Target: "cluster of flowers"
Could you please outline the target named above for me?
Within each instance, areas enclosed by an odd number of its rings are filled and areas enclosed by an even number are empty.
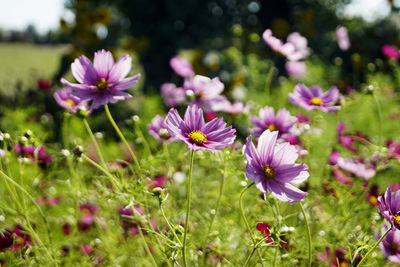
[[[224,96],[220,94],[224,91],[224,84],[220,81],[218,77],[211,79],[208,77],[200,75],[195,75],[192,65],[187,61],[181,57],[175,56],[170,61],[170,66],[175,72],[175,73],[184,78],[183,86],[178,87],[172,83],[165,83],[161,86],[161,90],[166,106],[174,107],[180,104],[195,105],[202,108],[207,112],[215,112],[220,111],[233,114],[243,113],[247,112],[249,108],[239,101],[232,103]]]
[[[223,149],[234,143],[236,130],[226,124],[222,118],[214,118],[206,123],[202,111],[224,111],[220,104],[229,102],[221,93],[225,86],[216,78],[212,79],[194,74],[192,66],[183,59],[176,57],[169,62],[176,73],[184,78],[184,85],[178,88],[172,84],[164,84],[161,89],[166,105],[173,106],[183,103],[188,105],[183,119],[175,108],[170,109],[165,119],[157,115],[148,127],[149,133],[158,139],[166,142],[179,141],[186,143],[188,150],[196,151],[202,149],[213,151]],[[279,200],[291,203],[303,201],[307,193],[294,186],[302,183],[309,177],[308,168],[304,163],[296,164],[299,154],[298,149],[294,146],[297,126],[308,119],[291,116],[287,109],[281,109],[275,114],[273,108],[267,106],[260,110],[259,117],[252,116],[251,121],[255,127],[250,129],[251,134],[258,138],[257,148],[252,141],[252,136],[247,137],[243,150],[243,154],[246,160],[246,175],[266,197],[268,192]],[[103,105],[125,99],[131,96],[123,92],[137,82],[139,75],[128,78],[124,78],[129,72],[131,62],[129,55],[124,55],[115,64],[110,52],[102,50],[95,54],[94,65],[83,55],[72,64],[72,73],[80,84],[72,84],[64,79],[60,80],[68,87],[61,90],[70,92],[59,104],[68,109],[92,101],[90,109],[96,109]],[[327,113],[341,109],[335,104],[341,96],[337,88],[333,87],[325,93],[318,85],[308,88],[300,83],[289,96],[290,102],[308,111],[317,109]],[[296,62],[308,56],[307,40],[299,34],[293,34],[285,45],[273,36],[268,29],[264,34],[264,39],[275,50],[283,54],[290,60]],[[331,162],[339,169],[348,171],[367,180],[375,175],[375,170],[368,167],[360,160],[342,158],[336,151],[331,157]],[[390,187],[384,197],[378,197],[379,206],[383,216],[391,221],[397,230],[400,226],[399,190],[392,197]],[[340,143],[349,149],[355,151],[354,142],[351,135],[344,133],[342,127],[338,132]],[[138,228],[138,222],[127,222],[124,217],[120,217],[127,231],[131,232]],[[132,216],[131,210],[120,209],[121,216]],[[398,234],[394,232],[385,237],[395,241]],[[77,101],[72,105],[69,97],[76,97]],[[87,221],[94,222],[90,215]],[[55,98],[59,97],[61,93],[56,93]],[[238,113],[244,112],[242,107]],[[66,101],[70,106],[64,106]],[[262,231],[266,232],[265,226]]]

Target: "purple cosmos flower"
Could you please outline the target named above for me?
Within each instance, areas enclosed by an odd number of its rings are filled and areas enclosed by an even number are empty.
[[[362,162],[349,158],[344,158],[340,157],[339,159],[338,157],[337,165],[342,169],[350,172],[359,177],[363,177],[366,181],[375,176],[376,172],[374,167],[372,166],[368,166]]]
[[[183,86],[186,91],[187,98],[193,97],[186,103],[189,105],[196,105],[204,108],[208,111],[218,111],[219,104],[227,99],[225,97],[220,95],[224,88],[224,84],[220,81],[218,77],[211,79],[208,77],[199,75],[195,75],[193,78],[185,81]]]
[[[393,226],[399,230],[400,230],[400,190],[397,191],[392,194],[392,190],[390,186],[389,186],[386,191],[384,195],[378,197],[379,207],[380,212],[382,216],[391,222]]]
[[[203,110],[194,105],[187,107],[183,121],[175,108],[171,108],[166,119],[166,123],[168,127],[168,131],[171,136],[186,143],[188,150],[195,150],[204,149],[213,151],[222,149],[233,143],[236,137],[234,133],[237,131],[230,126],[226,128],[226,124],[222,118],[216,118],[207,123],[205,123],[203,115]]]
[[[93,64],[87,57],[83,55],[76,59],[71,65],[72,74],[79,83],[79,84],[71,83],[62,78],[60,82],[76,91],[73,93],[83,101],[92,101],[91,110],[96,109],[108,103],[114,103],[132,97],[123,91],[132,87],[140,79],[140,74],[131,77],[125,78],[131,68],[131,57],[125,53],[115,63],[111,52],[104,50],[99,51],[95,52]]]
[[[286,142],[279,144],[276,143],[278,135],[277,131],[272,132],[267,129],[259,138],[257,150],[253,144],[251,135],[246,139],[246,144],[243,148],[243,154],[247,162],[246,171],[246,177],[254,182],[257,188],[263,193],[265,199],[269,190],[273,196],[282,201],[291,202],[301,202],[307,194],[291,184],[299,184],[306,180],[309,176],[308,169],[304,163],[298,164],[294,164],[298,157],[297,151],[295,147]]]
[[[88,106],[86,101],[81,101],[78,97],[74,95],[72,89],[68,87],[64,87],[64,88],[57,90],[53,95],[58,105],[67,110],[74,113],[80,108],[82,108],[86,110],[88,110]]]
[[[339,106],[333,106],[335,102],[336,102],[340,99],[341,95],[339,94],[339,90],[335,87],[330,88],[327,92],[323,92],[319,86],[311,86],[309,90],[304,84],[298,84],[294,89],[294,93],[289,93],[289,99],[292,104],[299,106],[303,108],[308,111],[315,109],[319,109],[325,112],[332,112],[336,110],[340,110],[342,108]]]
[[[183,77],[190,77],[194,75],[194,73],[192,65],[186,60],[178,56],[174,56],[176,57],[171,58],[170,63],[171,68],[179,75]]]
[[[400,264],[400,231],[396,229],[392,229],[379,245],[382,252],[385,258],[386,258],[392,262]],[[384,224],[381,231],[382,235],[388,230],[390,226],[388,224]],[[376,237],[378,241],[379,240],[381,236],[377,235]]]
[[[175,140],[169,135],[168,131],[168,127],[165,121],[165,118],[161,117],[160,115],[156,115],[148,125],[147,125],[149,133],[150,134],[158,140],[161,141],[165,141],[170,142]]]
[[[336,29],[336,36],[338,41],[338,45],[341,50],[345,51],[349,49],[350,47],[350,40],[349,38],[347,29],[343,26],[338,26]]]
[[[383,45],[381,49],[383,55],[390,59],[398,60],[400,56],[398,51],[396,47],[395,46],[387,45]]]
[[[259,114],[259,118],[255,116],[251,116],[250,120],[255,127],[250,129],[251,134],[257,137],[261,136],[264,131],[268,129],[272,132],[277,131],[279,132],[279,138],[286,138],[290,132],[291,128],[295,125],[297,121],[296,117],[290,115],[289,111],[283,108],[278,111],[275,116],[274,109],[271,107],[267,106],[262,109],[260,109]]]
[[[291,61],[297,61],[301,60],[305,58],[309,55],[309,51],[307,47],[307,39],[302,36],[296,32],[289,35],[287,39],[288,43],[284,43],[273,35],[272,34],[272,30],[268,29],[264,31],[263,36],[262,36],[267,45],[271,47],[275,51],[281,54]]]
[[[303,76],[306,72],[306,66],[305,62],[301,61],[290,61],[285,63],[285,68],[289,76],[296,78],[299,78]]]

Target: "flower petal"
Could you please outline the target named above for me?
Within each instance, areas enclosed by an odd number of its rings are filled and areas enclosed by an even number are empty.
[[[304,198],[307,194],[307,193],[287,183],[282,184],[274,181],[267,181],[267,185],[269,190],[270,190],[271,194],[279,200],[292,203],[293,202],[300,202],[304,200]]]
[[[82,55],[74,61],[71,65],[71,70],[73,75],[78,82],[90,85],[95,85],[99,77],[93,65],[89,59],[86,56]]]
[[[107,79],[108,75],[114,64],[114,60],[111,52],[103,49],[102,50],[95,52],[93,64],[96,71],[97,71],[98,77],[99,78],[103,78]]]
[[[108,78],[108,82],[111,83],[115,83],[123,79],[129,72],[131,68],[132,62],[132,61],[131,57],[127,54],[123,54],[112,67],[109,73]]]
[[[203,114],[203,110],[195,105],[193,105],[188,107],[185,113],[184,117],[184,121],[186,125],[189,130],[190,131],[203,129],[205,123]]]
[[[125,90],[130,88],[135,84],[136,84],[139,79],[141,75],[139,74],[136,75],[128,78],[123,79],[112,85],[112,91],[118,90],[119,91]]]
[[[260,162],[262,166],[265,166],[270,165],[272,160],[275,146],[278,134],[278,132],[277,131],[271,132],[271,131],[267,129],[267,130],[263,132],[259,139],[257,150],[260,157]]]

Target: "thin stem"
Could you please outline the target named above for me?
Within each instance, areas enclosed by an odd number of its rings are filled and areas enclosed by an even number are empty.
[[[158,266],[150,250],[146,240],[144,237],[143,232],[139,224],[137,228],[144,247],[153,265],[153,266],[157,267]],[[135,220],[138,221],[139,221],[139,219],[137,213],[137,212],[134,206],[132,206],[131,209]]]
[[[375,249],[389,233],[392,230],[393,226],[392,224],[391,226],[385,233],[376,243],[365,255],[361,260],[357,266],[361,266],[362,264],[366,259]]]
[[[129,144],[122,133],[117,125],[114,120],[110,112],[107,103],[104,107],[108,118],[110,122],[116,131],[120,138],[128,149],[130,155],[138,169],[140,170],[140,165],[137,159],[137,158]]]
[[[193,149],[191,152],[190,166],[189,173],[188,189],[187,198],[187,204],[186,215],[184,232],[183,241],[183,246],[182,250],[183,258],[183,263],[185,267],[189,265],[187,265],[186,252],[186,239],[189,226],[190,207],[191,203],[191,191],[192,177],[192,173],[194,161],[195,152]]]
[[[180,246],[182,247],[182,243],[176,233],[166,216],[162,207],[162,203],[160,203],[159,208],[160,206],[160,210],[170,230],[173,234],[174,236],[177,240]]]
[[[239,199],[239,204],[240,208],[241,216],[243,220],[244,221],[251,238],[254,246],[254,250],[255,250],[258,248],[254,245],[256,245],[256,241],[254,237],[248,222],[245,215],[243,208],[242,197],[243,199],[244,194],[250,187],[254,185],[254,182],[252,182],[252,183],[248,185],[241,191]],[[263,267],[264,265],[261,254],[257,251],[258,257]],[[254,252],[251,253],[251,254],[252,255]]]
[[[223,194],[223,190],[224,188],[227,170],[227,164],[225,158],[224,159],[224,169],[219,189],[219,194],[217,200],[214,214],[212,216],[210,224],[206,234],[204,243],[203,248],[203,263],[205,266],[206,258],[206,249],[208,236],[209,236],[214,222],[220,205],[221,198]]]
[[[90,126],[85,118],[83,118],[83,121],[86,128],[89,134],[91,139],[94,144],[95,148],[100,160],[101,164],[104,168],[107,168],[107,166],[106,164],[103,156],[99,145],[96,138],[93,133],[90,127]]]
[[[257,248],[255,247],[254,247],[251,252],[248,256],[244,264],[244,267],[246,267],[248,264],[250,260]]]
[[[84,154],[82,154],[82,158],[84,159],[104,173],[106,176],[110,178],[110,181],[114,187],[115,187],[120,191],[121,191],[121,187],[118,182],[116,178],[107,170],[97,163]]]
[[[38,210],[46,226],[50,246],[52,247],[52,240],[50,228],[47,220],[41,208],[40,207],[31,195],[20,185],[7,175],[1,170],[0,171],[0,175],[16,187],[32,201],[35,206]],[[56,259],[52,256],[48,249],[43,244],[43,243],[37,234],[33,231],[33,232],[36,236],[36,238],[41,245],[44,246],[46,252],[51,259],[54,260],[55,264],[57,265]],[[26,213],[24,216],[28,223],[29,226],[30,224],[26,215]]]
[[[312,248],[311,233],[309,225],[305,211],[300,201],[299,204],[299,205],[304,218],[307,231],[308,245],[308,266],[311,267],[312,259]]]

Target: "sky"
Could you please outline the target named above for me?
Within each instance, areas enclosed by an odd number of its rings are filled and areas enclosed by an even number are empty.
[[[49,30],[58,28],[59,24],[59,19],[62,17],[71,18],[71,13],[64,8],[64,4],[65,0],[0,0],[0,28],[8,30],[24,30],[30,24],[34,25],[38,32],[45,33]]]
[[[71,21],[73,17],[72,13],[64,8],[64,4],[65,0],[0,0],[0,28],[7,30],[24,30],[29,24],[33,24],[39,33],[45,33],[51,29],[57,29],[59,24],[59,19],[62,17],[69,21]],[[353,0],[351,4],[346,7],[344,11],[344,16],[362,16],[365,20],[370,21],[386,16],[389,14],[390,9],[386,0]],[[396,0],[397,3],[400,4],[400,0]]]

